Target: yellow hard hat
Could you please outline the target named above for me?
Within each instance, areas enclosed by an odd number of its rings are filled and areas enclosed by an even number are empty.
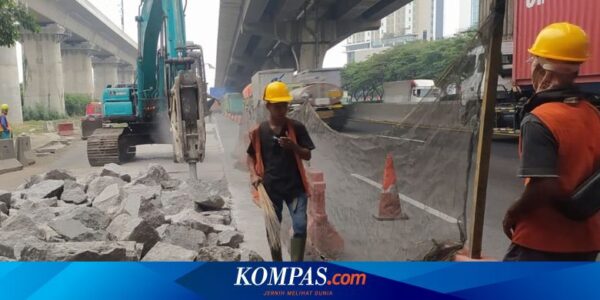
[[[288,88],[286,84],[280,81],[276,81],[269,83],[265,89],[264,100],[271,103],[280,103],[287,102],[287,103],[291,102],[293,98],[289,92]]]
[[[589,38],[583,29],[576,25],[565,22],[560,23],[554,23],[549,25],[540,31],[533,45],[529,50],[530,54],[540,57],[557,60],[571,62],[585,62],[589,56]]]
[[[1,110],[4,111],[8,111],[9,108],[8,104],[2,104],[1,106]]]

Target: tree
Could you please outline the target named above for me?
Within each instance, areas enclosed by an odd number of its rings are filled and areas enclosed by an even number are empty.
[[[24,5],[13,0],[0,0],[0,47],[7,46],[12,47],[20,37],[20,30],[23,28],[35,32],[39,32],[39,26],[35,18],[27,9]]]
[[[396,46],[379,54],[375,54],[365,61],[357,63],[348,64],[341,73],[344,84],[343,88],[347,90],[352,99],[358,101],[367,101],[380,100],[383,96],[383,82],[419,79],[432,79],[437,81],[447,72],[444,72],[463,57],[472,44],[474,32],[466,32],[451,38],[433,41],[418,41]]]

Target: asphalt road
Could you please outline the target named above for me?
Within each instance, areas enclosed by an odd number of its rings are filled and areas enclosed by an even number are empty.
[[[495,139],[492,145],[492,151],[486,201],[486,209],[484,225],[483,250],[484,255],[498,258],[502,258],[510,242],[503,233],[501,226],[504,214],[513,201],[518,197],[523,189],[523,183],[516,175],[518,167],[518,144],[516,139],[504,139]],[[357,123],[350,121],[343,132],[345,133],[358,136],[372,134],[377,134],[389,129],[389,125]]]

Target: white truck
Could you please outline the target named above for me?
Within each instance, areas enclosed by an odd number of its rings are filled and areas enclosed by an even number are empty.
[[[389,82],[385,82],[383,85],[384,94],[383,99],[383,103],[406,104],[410,104],[426,102],[435,102],[440,93],[433,80],[425,79],[419,79],[417,80],[409,80]]]

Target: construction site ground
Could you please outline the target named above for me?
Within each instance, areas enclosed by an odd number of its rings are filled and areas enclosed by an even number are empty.
[[[234,167],[235,161],[233,153],[238,141],[239,125],[217,113],[213,116],[212,121],[207,123],[206,160],[198,166],[198,175],[200,180],[212,181],[225,177],[232,197],[231,202],[233,224],[244,234],[243,247],[255,251],[266,259],[270,258],[265,234],[264,223],[260,209],[251,201],[249,180],[247,172]],[[512,201],[516,199],[522,189],[522,183],[515,175],[518,167],[517,146],[514,140],[494,141],[489,182],[484,237],[484,255],[501,258],[509,243],[501,230],[501,223],[504,213]],[[55,169],[67,169],[77,176],[82,176],[102,169],[89,166],[86,155],[86,142],[76,137],[71,139],[70,145],[50,155],[43,157],[36,157],[36,164],[25,168],[21,171],[0,175],[0,189],[14,190],[33,174],[40,174]],[[144,171],[150,163],[162,165],[173,178],[185,179],[188,175],[188,166],[184,164],[177,164],[172,161],[172,145],[147,145],[138,147],[136,160],[123,165],[132,174]],[[344,132],[354,135],[367,135],[380,129],[350,122]],[[334,223],[334,225],[350,243],[361,243],[361,241],[352,238],[352,229],[345,224]],[[32,145],[35,149],[57,137],[50,133],[32,138]],[[406,213],[415,216],[426,213],[413,205],[404,205]],[[361,260],[359,252],[349,250],[340,259]],[[379,190],[365,183],[360,189],[369,189],[376,195]],[[327,164],[319,167],[327,174],[336,170],[327,170]],[[436,220],[440,228],[449,227],[441,220]],[[317,145],[317,148],[326,149],[328,145]],[[394,232],[388,232],[385,236],[393,236]]]

